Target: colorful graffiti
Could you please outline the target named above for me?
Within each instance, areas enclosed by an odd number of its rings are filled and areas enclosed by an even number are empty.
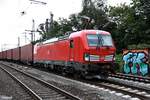
[[[124,63],[123,68],[124,73],[129,74],[141,75],[143,76],[147,75],[149,71],[148,56],[148,50],[144,49],[146,50],[124,50],[123,53],[123,59]]]

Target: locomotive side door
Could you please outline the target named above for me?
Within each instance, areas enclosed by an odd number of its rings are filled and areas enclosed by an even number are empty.
[[[69,42],[69,61],[74,61],[74,40],[72,38]]]

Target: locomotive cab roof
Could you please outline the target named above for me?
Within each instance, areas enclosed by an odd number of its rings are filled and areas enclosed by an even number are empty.
[[[65,33],[65,35],[57,37],[54,37],[47,40],[41,43],[42,44],[46,44],[58,41],[68,39],[68,38],[79,37],[84,34],[98,34],[96,33],[105,34],[111,34],[109,32],[100,30],[80,30],[82,31],[70,32],[70,31]]]
[[[84,34],[98,34],[96,33],[100,34],[104,34],[109,35],[110,33],[106,31],[100,30],[83,30],[79,31],[71,33],[69,37],[71,38],[72,37],[80,36]]]

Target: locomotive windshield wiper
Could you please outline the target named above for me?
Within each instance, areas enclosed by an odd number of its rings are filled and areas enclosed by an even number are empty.
[[[100,48],[98,47],[103,46],[103,41],[104,41],[101,35],[102,34],[97,34],[98,40],[96,49],[97,48]]]

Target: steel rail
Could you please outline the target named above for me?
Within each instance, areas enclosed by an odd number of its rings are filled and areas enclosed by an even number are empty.
[[[140,94],[138,94],[125,90],[119,88],[113,87],[109,85],[107,85],[104,83],[98,83],[97,86],[105,87],[105,88],[117,91],[131,96],[140,98],[142,100],[150,100],[150,97],[145,96]]]
[[[24,88],[27,93],[29,93],[29,96],[30,94],[32,98],[36,100],[42,100],[42,98],[41,98],[33,91],[27,86],[23,83],[16,77],[9,72],[5,69],[0,66],[0,68],[4,71],[9,75],[10,75],[10,77],[14,79],[16,81]]]
[[[137,93],[134,93],[127,90],[123,90],[129,88],[129,87],[126,87],[124,85],[121,86],[119,85],[118,88],[117,87],[113,87],[113,85],[117,85],[112,83],[108,83],[108,82],[98,82],[96,81],[97,82],[87,81],[87,80],[82,80],[82,82],[88,83],[89,84],[95,85],[95,86],[107,88],[106,89],[109,89],[113,91],[120,92],[124,94],[129,95],[134,97],[137,97],[140,98],[141,100],[150,100],[150,97],[148,97],[144,95],[138,94]],[[121,87],[124,86],[124,89],[120,88]],[[130,88],[132,88],[130,87]],[[81,81],[81,80],[80,80]],[[108,84],[109,84],[109,85]]]
[[[109,83],[116,84],[114,85],[118,85],[122,86],[120,85],[125,86],[131,88],[132,88],[142,91],[147,91],[145,92],[150,93],[150,89],[148,88],[144,88],[130,85],[121,83],[120,82],[116,82],[106,79],[105,81]]]
[[[63,95],[72,100],[82,100],[78,97],[73,95],[72,94],[61,89],[45,81],[35,77],[28,73],[26,73],[15,68],[5,64],[1,63],[2,64],[5,66],[9,67],[27,76],[34,79],[44,85],[47,86],[47,87],[52,89]]]
[[[125,74],[119,73],[115,73],[117,74],[109,74],[109,76],[119,78],[131,80],[142,82],[146,83],[150,83],[150,77],[145,77],[132,75]]]

